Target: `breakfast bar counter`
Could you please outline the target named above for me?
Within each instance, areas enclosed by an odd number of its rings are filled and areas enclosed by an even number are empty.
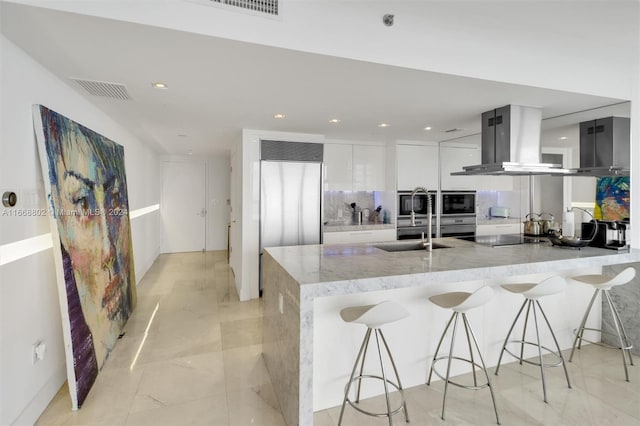
[[[287,425],[312,425],[314,411],[333,405],[342,398],[340,394],[351,366],[343,368],[337,359],[328,360],[336,353],[331,342],[349,340],[338,331],[345,328],[339,321],[339,308],[357,302],[367,304],[387,299],[397,299],[410,309],[415,319],[402,327],[410,334],[413,327],[423,331],[425,323],[433,322],[439,313],[427,312],[425,298],[436,291],[468,291],[481,285],[495,285],[521,277],[554,274],[569,276],[579,271],[592,271],[603,266],[640,261],[640,249],[624,253],[589,247],[578,250],[553,247],[548,243],[506,246],[493,248],[451,238],[434,239],[435,248],[431,253],[424,250],[392,251],[395,244],[407,244],[402,241],[386,243],[294,246],[267,248],[263,257],[263,296],[264,300],[263,355]],[[567,329],[574,327],[592,291],[575,286],[558,308],[567,312]],[[500,317],[486,319],[495,335],[488,332],[485,336],[487,348],[494,346],[505,336]],[[400,371],[414,369],[421,370],[428,357],[426,352],[415,358],[400,356]],[[430,335],[423,342],[416,339],[423,333],[407,336],[412,342],[412,352],[419,353],[421,345],[427,353],[431,349]],[[328,362],[340,372],[340,379],[330,378],[319,387],[317,382],[325,376],[322,366]],[[570,339],[568,330],[567,337],[561,339],[561,346],[566,346]],[[347,354],[342,358],[352,360],[356,357]],[[503,300],[495,302],[511,305]]]

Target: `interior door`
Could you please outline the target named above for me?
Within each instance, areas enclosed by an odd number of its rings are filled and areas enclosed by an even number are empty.
[[[163,177],[162,188],[161,211],[164,232],[161,250],[164,253],[202,251],[206,249],[206,170],[204,162],[190,161],[164,161],[162,169]]]

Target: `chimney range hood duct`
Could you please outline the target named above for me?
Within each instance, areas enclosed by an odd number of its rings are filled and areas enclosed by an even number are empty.
[[[482,164],[463,167],[464,171],[452,173],[450,175],[564,175],[574,173],[572,170],[564,169],[561,164],[540,163],[540,141],[542,114],[541,109],[537,108],[514,105],[508,105],[482,114]]]
[[[580,168],[574,169],[578,176],[629,176],[630,172],[630,119],[623,117],[608,117],[580,123]]]

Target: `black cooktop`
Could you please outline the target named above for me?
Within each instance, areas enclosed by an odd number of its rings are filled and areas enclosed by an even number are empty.
[[[487,235],[477,236],[457,237],[460,239],[474,242],[478,244],[490,246],[494,247],[499,246],[526,244],[549,242],[548,239],[541,237],[537,237],[525,236],[521,234],[502,234],[500,235]]]

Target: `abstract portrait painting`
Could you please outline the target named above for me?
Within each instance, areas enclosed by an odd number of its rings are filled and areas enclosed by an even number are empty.
[[[115,344],[136,303],[136,294],[123,147],[101,135],[44,106],[35,105],[33,112],[34,125],[48,202],[53,242],[67,362],[67,373],[73,409],[81,407],[102,366]]]
[[[628,177],[601,177],[597,178],[596,189],[596,204],[594,214],[594,218],[602,220],[611,220],[620,221],[630,217],[630,178]]]

